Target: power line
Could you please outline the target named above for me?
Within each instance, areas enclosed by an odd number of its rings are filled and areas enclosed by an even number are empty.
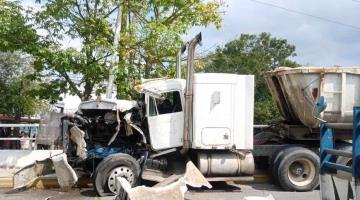
[[[354,29],[359,30],[360,30],[360,27],[334,20],[318,16],[300,11],[291,9],[289,8],[284,7],[274,4],[266,2],[255,0],[249,0],[252,1],[255,3],[256,3],[272,7],[279,9],[284,10],[288,12],[294,13],[310,17],[315,18],[319,20],[325,21],[331,23],[343,26]],[[357,0],[355,1],[360,3],[360,1]],[[354,1],[356,0],[352,0]]]
[[[219,41],[218,43],[216,43],[209,47],[205,49],[206,48],[202,49],[203,50],[198,53],[196,54],[201,55],[203,55],[215,48],[219,46],[220,45]]]

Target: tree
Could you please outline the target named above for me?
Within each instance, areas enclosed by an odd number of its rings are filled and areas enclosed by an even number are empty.
[[[68,92],[75,94],[83,100],[88,100],[93,92],[100,93],[104,92],[109,69],[109,57],[113,51],[112,47],[114,18],[119,1],[111,0],[54,0],[43,3],[43,9],[36,14],[35,26],[47,33],[45,37],[41,37],[41,48],[33,54],[35,60],[34,64],[36,71],[33,77],[39,80],[48,76],[49,81],[42,84],[38,94],[47,98],[56,99],[61,93]],[[221,14],[219,10],[222,4],[217,1],[183,0],[171,0],[167,1],[157,0],[143,0],[139,1],[121,0],[122,21],[120,43],[118,51],[120,60],[117,73],[118,98],[131,98],[131,89],[136,80],[144,77],[148,78],[157,76],[161,70],[171,66],[163,62],[164,58],[175,56],[182,43],[180,36],[188,31],[191,27],[196,26],[214,24],[220,27],[221,19]],[[61,44],[69,38],[80,43],[79,47],[68,48]],[[72,78],[76,75],[77,79]]]
[[[122,58],[117,81],[119,89],[117,97],[124,98],[133,88],[128,86],[134,85],[135,81],[141,78],[145,78],[164,77],[162,78],[174,77],[174,63],[168,60],[175,60],[175,55],[182,45],[181,35],[186,33],[192,26],[206,26],[214,23],[216,27],[220,27],[221,23],[221,14],[220,9],[223,4],[216,0],[204,2],[200,0],[175,0],[163,1],[155,0],[153,1],[126,1],[124,11],[128,17],[124,22],[123,26],[128,27],[127,29],[123,29],[121,38],[122,38],[120,51]]]
[[[0,113],[3,114],[13,115],[15,117],[15,121],[19,123],[21,115],[27,115],[31,116],[39,113],[46,110],[49,107],[47,102],[39,99],[33,95],[32,90],[37,87],[37,83],[29,80],[25,77],[32,72],[32,61],[31,56],[19,51],[14,52],[0,52],[0,93],[3,95],[0,95]]]
[[[37,50],[39,37],[29,22],[29,11],[22,8],[17,2],[0,0],[0,83],[0,108],[0,113],[2,114],[15,115],[15,121],[19,122],[22,115],[32,115],[36,114],[47,107],[47,103],[36,98],[31,91],[36,84],[25,77],[32,72],[32,56],[28,53],[32,53]]]
[[[36,44],[38,40],[38,36],[33,28],[31,24],[28,24],[28,19],[30,18],[30,14],[28,10],[23,9],[17,2],[11,2],[3,0],[0,0],[0,51],[5,52],[10,52],[17,51],[21,50],[25,52],[31,52],[36,48]]]
[[[264,73],[278,66],[295,67],[299,65],[288,58],[296,56],[294,45],[288,44],[287,40],[274,38],[268,33],[262,33],[258,35],[248,34],[243,34],[237,39],[229,42],[224,45],[224,47],[218,47],[215,52],[207,56],[207,62],[205,62],[205,66],[202,70],[206,72],[217,72],[243,74],[255,74],[255,123],[271,123],[281,120],[281,117],[271,97],[264,78]]]

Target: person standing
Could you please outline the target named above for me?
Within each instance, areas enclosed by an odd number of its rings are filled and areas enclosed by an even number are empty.
[[[29,134],[26,132],[22,131],[21,134],[20,144],[21,150],[28,150],[30,145]]]

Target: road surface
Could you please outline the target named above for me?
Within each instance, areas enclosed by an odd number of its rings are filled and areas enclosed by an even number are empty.
[[[239,184],[218,182],[220,183],[213,183],[214,188],[212,190],[192,189],[186,193],[186,199],[191,200],[240,200],[247,196],[267,196],[271,194],[275,200],[320,200],[319,191],[317,190],[310,192],[284,192],[277,186],[270,184],[245,184],[247,185]],[[5,189],[0,189],[0,199],[13,200],[58,200],[66,200],[70,199],[83,200],[89,199],[104,200],[111,200],[115,197],[104,197],[100,198],[94,193],[93,189],[89,188],[78,189],[78,188],[72,190],[68,192],[62,192],[58,189],[37,189],[33,188],[28,190],[12,194],[7,194]]]

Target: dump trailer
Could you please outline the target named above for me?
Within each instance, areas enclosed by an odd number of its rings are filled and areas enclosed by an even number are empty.
[[[270,170],[276,182],[280,184],[285,190],[305,191],[315,189],[319,184],[319,143],[320,133],[319,126],[320,122],[325,123],[333,128],[334,132],[336,132],[337,148],[342,150],[351,151],[351,144],[348,143],[352,136],[352,123],[353,107],[360,105],[360,67],[336,67],[302,67],[294,68],[280,67],[266,73],[265,78],[273,99],[277,106],[281,114],[285,120],[277,125],[278,132],[266,132],[255,135],[254,144],[254,157],[257,158],[267,157]],[[325,98],[327,106],[323,113],[318,112],[316,105]]]

